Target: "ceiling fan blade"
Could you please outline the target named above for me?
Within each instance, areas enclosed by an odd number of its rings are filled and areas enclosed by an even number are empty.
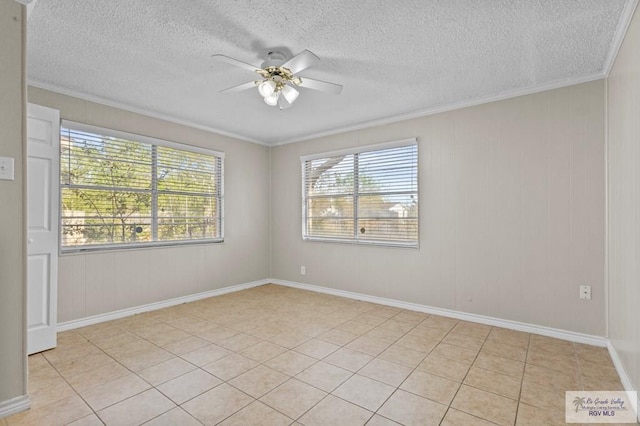
[[[305,50],[298,54],[281,65],[290,70],[294,74],[303,70],[316,63],[320,61],[320,60],[315,54],[310,51],[305,49]]]
[[[304,77],[299,77],[301,81],[298,85],[300,87],[316,90],[323,91],[335,94],[340,94],[344,86],[337,84],[323,81]]]
[[[219,93],[233,93],[249,89],[255,87],[256,87],[257,82],[255,81],[251,81],[249,82],[243,83],[239,85],[233,86],[229,88],[219,91]]]
[[[258,67],[221,54],[215,54],[211,56],[216,60],[223,62],[242,68],[255,72],[261,69]]]

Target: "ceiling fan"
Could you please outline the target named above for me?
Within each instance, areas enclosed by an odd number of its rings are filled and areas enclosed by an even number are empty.
[[[222,90],[218,93],[232,93],[256,87],[267,105],[277,106],[282,110],[290,108],[299,95],[298,87],[338,94],[342,91],[342,85],[304,77],[298,76],[297,73],[315,64],[321,60],[309,50],[305,50],[287,60],[285,55],[278,51],[272,51],[268,53],[268,58],[260,67],[249,64],[224,55],[218,54],[211,56],[215,59],[257,73],[262,79],[245,83]]]

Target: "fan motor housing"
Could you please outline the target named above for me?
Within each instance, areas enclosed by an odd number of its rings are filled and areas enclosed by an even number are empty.
[[[286,59],[286,57],[284,53],[277,51],[272,51],[268,53],[268,55],[267,60],[263,62],[261,66],[263,69],[269,67],[276,67],[284,63]]]

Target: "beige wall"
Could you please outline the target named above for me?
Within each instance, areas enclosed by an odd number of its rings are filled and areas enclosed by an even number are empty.
[[[640,54],[640,13],[637,9],[608,79],[608,236],[609,326],[610,338],[635,389],[640,391]]]
[[[500,318],[601,336],[605,336],[604,251],[605,226],[604,113],[605,82],[593,82],[373,128],[277,147],[272,150],[272,277]],[[401,139],[417,136],[419,142],[420,180],[420,249],[384,248],[301,241],[301,187],[300,156],[343,148]],[[580,284],[592,285],[592,301],[582,301],[577,298]],[[300,276],[300,265],[306,265],[306,276]]]
[[[24,324],[24,236],[23,179],[22,172],[24,107],[24,36],[25,32],[23,19],[24,7],[11,0],[0,0],[0,156],[15,158],[15,181],[0,180],[0,270],[0,403],[26,394],[25,381],[26,359],[23,336]]]
[[[212,149],[225,152],[225,242],[221,244],[194,245],[177,247],[102,252],[98,253],[61,255],[59,261],[58,321],[62,322],[187,295],[267,278],[269,274],[269,182],[265,178],[269,173],[269,151],[267,147],[245,142],[90,102],[30,87],[28,101],[60,110],[62,118],[75,121]]]

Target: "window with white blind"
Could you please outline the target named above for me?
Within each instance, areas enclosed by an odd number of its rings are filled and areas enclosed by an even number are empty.
[[[416,139],[412,139],[373,146],[301,157],[303,180],[303,239],[314,240],[417,247],[419,239],[418,226],[418,148]]]
[[[61,191],[61,248],[63,252],[204,242],[223,242],[223,168],[224,154],[212,151],[142,136],[67,121],[63,121],[61,127],[60,179]]]

